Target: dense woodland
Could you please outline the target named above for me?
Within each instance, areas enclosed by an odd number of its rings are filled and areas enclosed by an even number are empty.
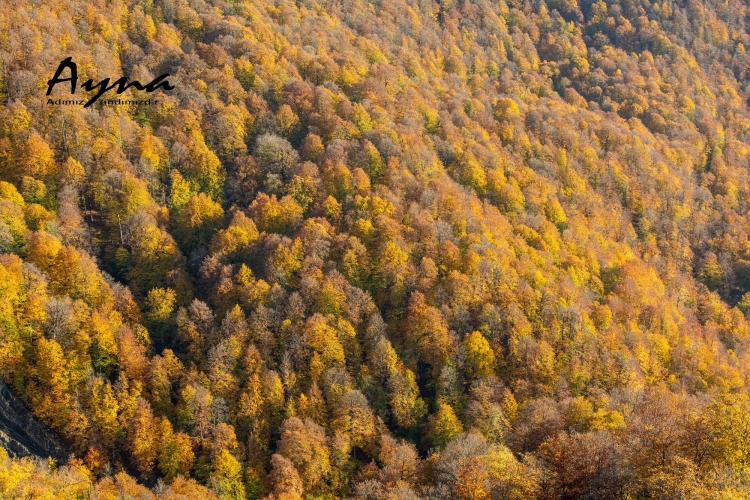
[[[4,498],[123,498],[312,500],[739,499],[750,496],[750,107],[750,21],[747,2],[736,0],[375,0],[5,0],[0,12],[0,375],[42,421],[64,439],[72,456],[66,464],[0,456],[0,495]],[[48,106],[46,86],[62,59],[72,56],[80,82],[127,76],[145,83],[166,72],[175,89],[148,94],[131,88],[121,98],[160,100],[153,106]],[[51,99],[91,96],[57,84]]]

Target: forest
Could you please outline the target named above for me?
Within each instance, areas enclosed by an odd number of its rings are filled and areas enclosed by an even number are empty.
[[[750,55],[750,10],[739,0],[7,0],[0,2],[0,378],[67,447],[68,461],[13,456],[0,447],[0,497],[11,499],[419,500],[750,499]],[[108,92],[90,105],[48,105],[48,100],[93,99],[81,83],[122,77],[145,84],[167,74],[168,85],[152,92],[133,85],[123,93]],[[78,89],[59,83],[47,97],[48,82],[66,57],[77,63]],[[148,105],[112,104],[110,100],[156,101]]]

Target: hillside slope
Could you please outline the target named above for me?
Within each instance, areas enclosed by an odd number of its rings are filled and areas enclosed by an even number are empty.
[[[58,472],[0,457],[2,495],[20,494],[37,476],[40,486],[75,479],[88,494],[208,495],[205,485],[223,499],[404,499],[745,498],[750,492],[750,241],[750,137],[747,4],[739,1],[434,1],[66,0],[59,2],[8,0],[0,12],[0,374],[42,422],[61,434],[77,460]],[[146,83],[166,73],[173,90],[109,92],[91,106],[53,104],[57,100],[90,98],[80,84],[125,76]],[[67,56],[77,65],[79,87],[73,96],[66,82],[46,96],[47,82]],[[115,98],[158,101],[149,105],[109,104]],[[150,493],[134,482],[163,484]]]

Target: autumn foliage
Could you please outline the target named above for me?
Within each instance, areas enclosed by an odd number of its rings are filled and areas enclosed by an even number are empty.
[[[748,6],[739,1],[682,1],[445,0],[439,1],[135,0],[40,2],[9,0],[0,5],[0,376],[40,419],[64,440],[72,457],[64,465],[0,454],[0,497],[35,498],[65,490],[70,498],[371,499],[650,499],[747,498],[750,493],[750,142]],[[146,82],[167,72],[175,90],[155,92],[155,105],[48,106],[44,90],[60,59],[76,60],[80,81],[125,75]],[[144,99],[146,93],[130,88],[122,98]],[[56,85],[53,98],[68,98],[66,85]]]

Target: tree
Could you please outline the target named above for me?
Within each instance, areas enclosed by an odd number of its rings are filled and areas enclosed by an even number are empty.
[[[385,172],[385,163],[378,149],[368,140],[363,140],[363,150],[367,158],[366,167],[366,171],[373,180],[380,178]]]
[[[175,235],[183,248],[188,252],[199,247],[207,247],[210,240],[223,224],[224,211],[221,206],[203,193],[192,197],[180,211],[176,218]]]
[[[299,155],[287,140],[272,134],[262,134],[256,141],[256,145],[254,153],[259,165],[260,171],[266,185],[275,178],[282,182],[290,178],[294,168],[299,160]]]
[[[158,465],[160,470],[168,482],[172,481],[179,475],[188,476],[190,472],[194,459],[194,454],[189,436],[182,432],[174,433],[170,422],[166,417],[162,417],[159,426],[159,450]]]
[[[522,500],[536,498],[540,492],[544,472],[532,462],[519,461],[508,448],[502,445],[493,445],[484,457],[488,478],[492,488],[492,497],[497,498],[504,498]]]
[[[707,412],[709,417],[709,426],[715,439],[712,446],[714,455],[719,461],[731,466],[734,470],[748,470],[750,466],[750,449],[744,436],[750,431],[750,421],[748,421],[746,409],[750,406],[747,399],[744,395],[722,397],[710,405]]]
[[[70,424],[70,402],[71,398],[68,385],[69,376],[62,347],[54,340],[48,340],[42,337],[38,339],[35,346],[36,360],[34,368],[30,394],[32,407],[39,417],[55,429],[63,429]],[[67,432],[74,432],[73,428],[67,428]]]
[[[58,254],[63,247],[59,240],[50,234],[44,231],[35,231],[28,237],[29,245],[27,256],[28,260],[39,267],[42,271],[50,271],[56,262]]]
[[[247,206],[254,198],[260,182],[260,175],[256,161],[253,157],[248,155],[234,160],[234,164],[229,173],[224,189],[227,201],[242,207]]]
[[[138,212],[129,220],[130,230],[129,246],[131,250],[132,264],[127,274],[129,285],[136,297],[144,297],[151,289],[171,287],[175,291],[179,303],[190,303],[192,291],[181,273],[185,260],[171,236],[165,231],[159,228],[154,218],[142,212]]]
[[[47,186],[41,181],[28,176],[23,176],[21,179],[21,193],[27,203],[36,204],[45,202],[47,197]]]
[[[17,205],[21,207],[25,207],[26,203],[22,195],[19,193],[14,185],[8,182],[4,181],[0,181],[0,198],[8,200]]]
[[[91,344],[88,351],[91,358],[92,367],[99,373],[105,376],[109,376],[116,368],[118,363],[117,354],[118,356],[117,332],[121,325],[121,318],[119,313],[113,312],[106,316],[98,312],[93,312],[87,326],[90,330],[91,334]]]
[[[495,356],[488,341],[484,338],[480,332],[475,331],[470,334],[467,334],[462,344],[465,350],[467,370],[468,377],[472,379],[486,377],[493,373],[495,365]]]
[[[226,449],[222,449],[212,463],[212,470],[209,481],[221,500],[244,500],[246,497],[244,484],[242,478],[242,467],[239,461]]]
[[[253,220],[249,218],[241,211],[236,211],[233,216],[228,228],[220,231],[214,235],[211,241],[210,247],[211,253],[222,253],[233,260],[246,260],[249,256],[249,247],[259,238],[259,233]]]
[[[345,362],[345,356],[343,347],[339,341],[335,331],[326,321],[322,315],[316,314],[307,320],[304,327],[307,340],[307,344],[312,351],[312,358],[310,362],[311,374],[314,378],[321,375],[326,369],[337,366],[343,366]]]
[[[89,306],[97,307],[111,302],[112,294],[110,286],[106,283],[94,261],[89,255],[70,246],[64,246],[56,253],[54,263],[49,271],[50,277],[50,289],[53,293],[69,295],[71,298],[84,300]]]
[[[19,163],[17,172],[21,172],[39,180],[44,179],[51,174],[55,166],[53,152],[46,141],[37,133],[32,133],[24,142],[21,146],[20,154],[18,155]]]
[[[149,390],[151,405],[156,415],[174,417],[174,406],[172,400],[176,394],[173,395],[173,385],[181,374],[183,369],[182,365],[170,349],[164,349],[161,355],[157,355],[151,358],[150,369],[147,386]]]
[[[410,370],[405,370],[402,372],[397,372],[391,376],[388,381],[389,397],[389,403],[393,417],[398,425],[403,428],[410,428],[416,425],[427,412],[426,404],[419,394],[419,390],[414,373]]]
[[[596,432],[569,436],[561,433],[554,441],[542,445],[542,454],[550,463],[551,468],[556,472],[556,483],[554,487],[564,499],[586,495],[596,495],[603,498],[615,498],[622,494],[624,468],[622,462],[623,456],[610,434],[604,430]]]
[[[455,437],[463,431],[463,427],[460,421],[456,416],[452,407],[445,403],[439,402],[437,406],[437,411],[429,417],[427,425],[428,431],[427,435],[430,442],[435,448],[443,448]]]
[[[439,310],[426,304],[424,295],[416,291],[410,296],[407,312],[407,321],[406,342],[409,347],[416,350],[423,359],[432,366],[433,373],[438,373],[448,358],[451,348],[451,343],[446,322]]]
[[[328,448],[328,441],[324,429],[308,418],[303,422],[297,418],[292,417],[284,421],[281,427],[281,436],[277,446],[277,452],[291,462],[301,478],[305,490],[312,492],[331,471],[330,454]]]
[[[25,222],[22,208],[10,201],[5,199],[0,199],[0,222],[3,233],[5,235],[6,245],[10,251],[17,251],[23,247],[24,241],[24,234],[27,228]]]
[[[278,454],[274,454],[271,458],[271,463],[272,469],[268,476],[268,480],[271,485],[273,491],[279,500],[301,500],[303,492],[303,484],[297,471],[291,461]]]
[[[375,452],[374,442],[377,434],[375,418],[364,395],[359,390],[350,390],[339,400],[333,412],[332,428],[348,435],[351,446],[357,446],[374,456]]]
[[[707,256],[699,272],[699,279],[712,291],[716,291],[722,283],[722,270],[718,262],[716,254],[712,252],[707,255]]]
[[[155,322],[164,322],[168,320],[174,311],[176,295],[173,289],[154,288],[150,290],[146,298],[147,314],[148,319]]]
[[[0,487],[3,495],[19,497],[32,494],[38,496],[52,496],[62,491],[74,496],[84,496],[90,494],[94,486],[89,472],[80,460],[74,460],[68,465],[57,467],[52,463],[41,460],[34,460],[30,457],[16,458],[11,458],[4,448],[0,450],[0,469],[4,478]]]
[[[102,205],[111,226],[116,227],[119,233],[121,243],[124,238],[123,225],[126,219],[140,209],[146,206],[152,202],[146,183],[129,172],[122,172],[112,168],[101,177],[101,184],[96,186],[95,196],[98,203]]]
[[[315,161],[324,153],[325,149],[321,139],[318,135],[312,134],[308,134],[304,140],[301,149],[301,156],[304,161]]]
[[[181,476],[177,476],[166,490],[164,494],[164,498],[173,498],[169,495],[173,495],[178,498],[185,498],[189,500],[202,500],[200,499],[214,500],[217,498],[215,493],[206,487],[199,484],[194,480],[185,478]]]
[[[565,212],[558,200],[553,198],[554,199],[549,200],[545,207],[545,213],[549,221],[556,225],[561,232],[566,226],[567,218]]]
[[[119,424],[117,417],[119,406],[110,382],[104,382],[101,378],[97,377],[93,382],[93,386],[91,389],[91,397],[87,405],[90,415],[91,424],[103,435],[105,441],[104,445],[111,449],[115,445],[115,441],[122,437],[123,430]]]
[[[248,119],[248,111],[234,104],[230,104],[221,108],[219,112],[212,119],[207,131],[207,134],[213,150],[224,165],[231,162],[236,158],[247,154],[247,147],[245,143],[245,138],[246,134],[245,125]]]
[[[283,234],[287,232],[292,226],[298,224],[303,213],[302,209],[296,201],[290,196],[285,196],[278,200],[275,194],[270,197],[263,193],[258,193],[255,200],[252,203],[249,208],[255,222],[261,231]]]
[[[396,484],[401,483],[412,484],[419,479],[422,469],[419,457],[416,449],[414,445],[403,440],[397,441],[389,435],[381,434],[380,451],[378,459],[382,466],[379,475],[379,479],[386,484]]]
[[[29,204],[24,211],[25,220],[28,227],[33,230],[37,230],[44,229],[54,218],[54,213],[49,212],[41,205],[37,203]]]
[[[180,124],[181,133],[177,135],[177,139],[171,148],[170,156],[177,165],[182,176],[190,183],[191,191],[195,193],[203,193],[214,200],[220,196],[222,187],[226,176],[225,168],[214,152],[209,149],[205,142],[198,117],[190,110],[180,110],[175,116],[175,122]]]
[[[157,422],[154,418],[150,405],[145,399],[138,397],[133,417],[128,426],[128,449],[131,454],[134,464],[138,470],[145,473],[151,471],[159,453],[158,444],[159,435]]]
[[[489,488],[489,479],[484,462],[481,457],[473,456],[469,456],[460,461],[457,477],[452,488],[456,498],[464,500],[482,500],[491,498]]]
[[[173,170],[170,172],[171,184],[169,206],[174,214],[179,214],[188,202],[195,194],[192,189],[190,184],[184,179],[178,170]]]

